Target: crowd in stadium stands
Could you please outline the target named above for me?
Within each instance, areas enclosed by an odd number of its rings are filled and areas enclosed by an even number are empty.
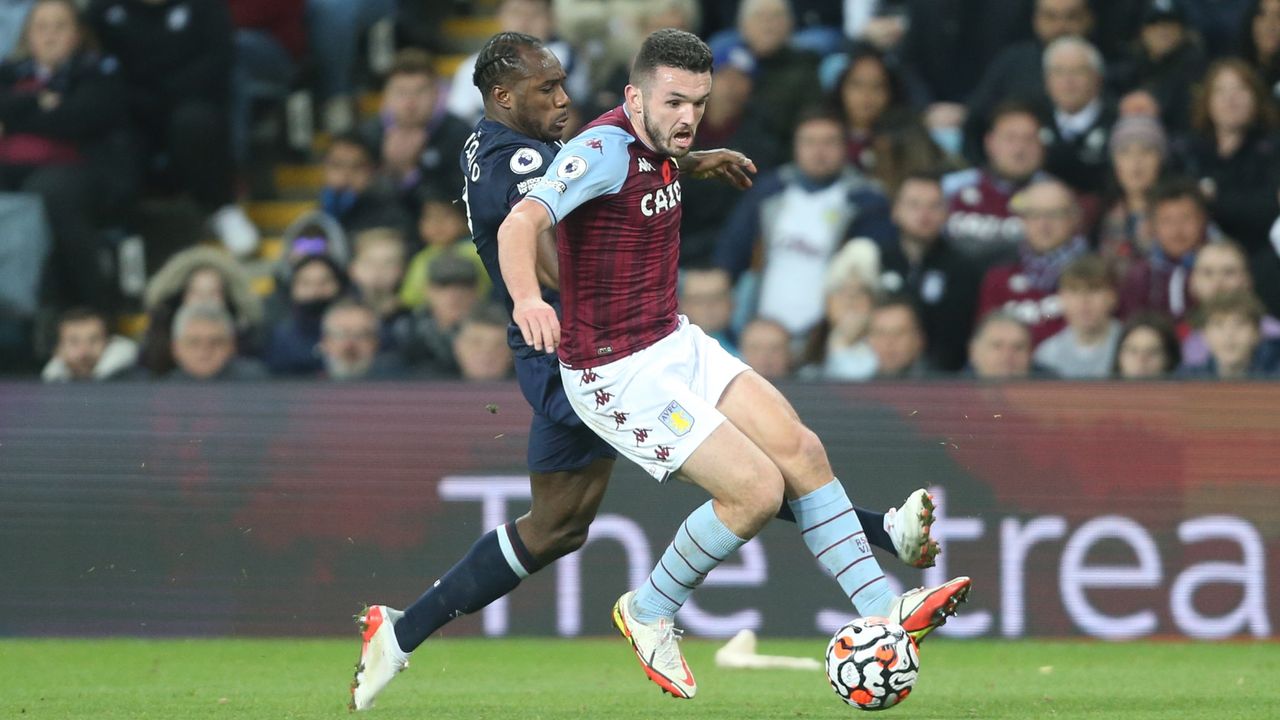
[[[853,381],[926,378],[1264,378],[1280,373],[1280,0],[495,0],[489,2],[382,0],[0,0],[0,206],[0,371],[56,382],[89,379],[431,378],[502,379],[512,372],[506,317],[469,237],[458,157],[484,107],[471,79],[475,54],[444,75],[438,58],[460,44],[442,34],[447,14],[494,16],[493,27],[541,37],[564,64],[577,127],[620,102],[630,60],[648,32],[671,25],[699,33],[713,50],[715,79],[695,148],[732,147],[752,157],[761,171],[745,194],[713,180],[683,179],[681,311],[766,377]],[[255,197],[246,180],[260,107],[301,90],[310,95],[323,180],[313,207],[284,230],[279,261],[262,257],[260,233],[242,208]],[[205,238],[164,254],[154,237],[143,237],[151,272],[136,299],[121,295],[120,238],[135,233],[140,203],[175,194],[198,207]],[[121,334],[121,315],[146,314],[137,338]],[[362,119],[358,97],[379,92],[377,113]],[[373,69],[368,47],[391,42],[383,68]]]

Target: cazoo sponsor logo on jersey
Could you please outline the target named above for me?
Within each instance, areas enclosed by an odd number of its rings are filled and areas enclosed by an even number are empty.
[[[681,189],[679,181],[674,181],[668,185],[644,195],[641,201],[641,210],[644,216],[649,217],[677,207],[681,201]]]

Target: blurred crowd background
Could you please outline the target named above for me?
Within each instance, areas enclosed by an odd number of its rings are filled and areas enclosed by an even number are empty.
[[[576,127],[620,103],[631,57],[651,30],[675,26],[698,33],[713,48],[715,81],[695,147],[741,149],[760,167],[754,188],[744,193],[713,181],[683,180],[681,310],[767,377],[857,381],[885,378],[1268,378],[1280,364],[1280,0],[32,0],[0,0],[0,368],[0,373],[46,380],[502,379],[511,373],[507,323],[469,238],[458,155],[484,109],[471,77],[476,50],[495,31],[516,30],[542,38],[565,65]]]

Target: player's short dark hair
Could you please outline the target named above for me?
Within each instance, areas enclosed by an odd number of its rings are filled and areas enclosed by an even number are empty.
[[[1149,205],[1152,211],[1161,204],[1187,199],[1193,201],[1203,215],[1208,217],[1209,213],[1208,203],[1197,181],[1187,176],[1175,175],[1160,181],[1153,187],[1149,194]]]
[[[491,37],[485,44],[478,55],[472,77],[473,84],[478,88],[486,99],[494,87],[511,82],[529,72],[520,54],[527,49],[539,49],[545,46],[538,38],[524,33],[514,32],[501,32]]]
[[[666,28],[655,31],[644,40],[631,70],[629,81],[632,85],[639,85],[650,77],[658,67],[669,67],[696,73],[710,73],[713,65],[711,50],[698,36],[688,32],[672,28]]]

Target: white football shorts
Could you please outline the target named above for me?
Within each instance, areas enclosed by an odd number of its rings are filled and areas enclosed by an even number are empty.
[[[725,419],[716,406],[728,383],[750,367],[729,352],[681,314],[678,329],[652,345],[616,361],[592,368],[576,370],[560,365],[563,387],[575,412],[594,432],[661,482],[677,471]]]

